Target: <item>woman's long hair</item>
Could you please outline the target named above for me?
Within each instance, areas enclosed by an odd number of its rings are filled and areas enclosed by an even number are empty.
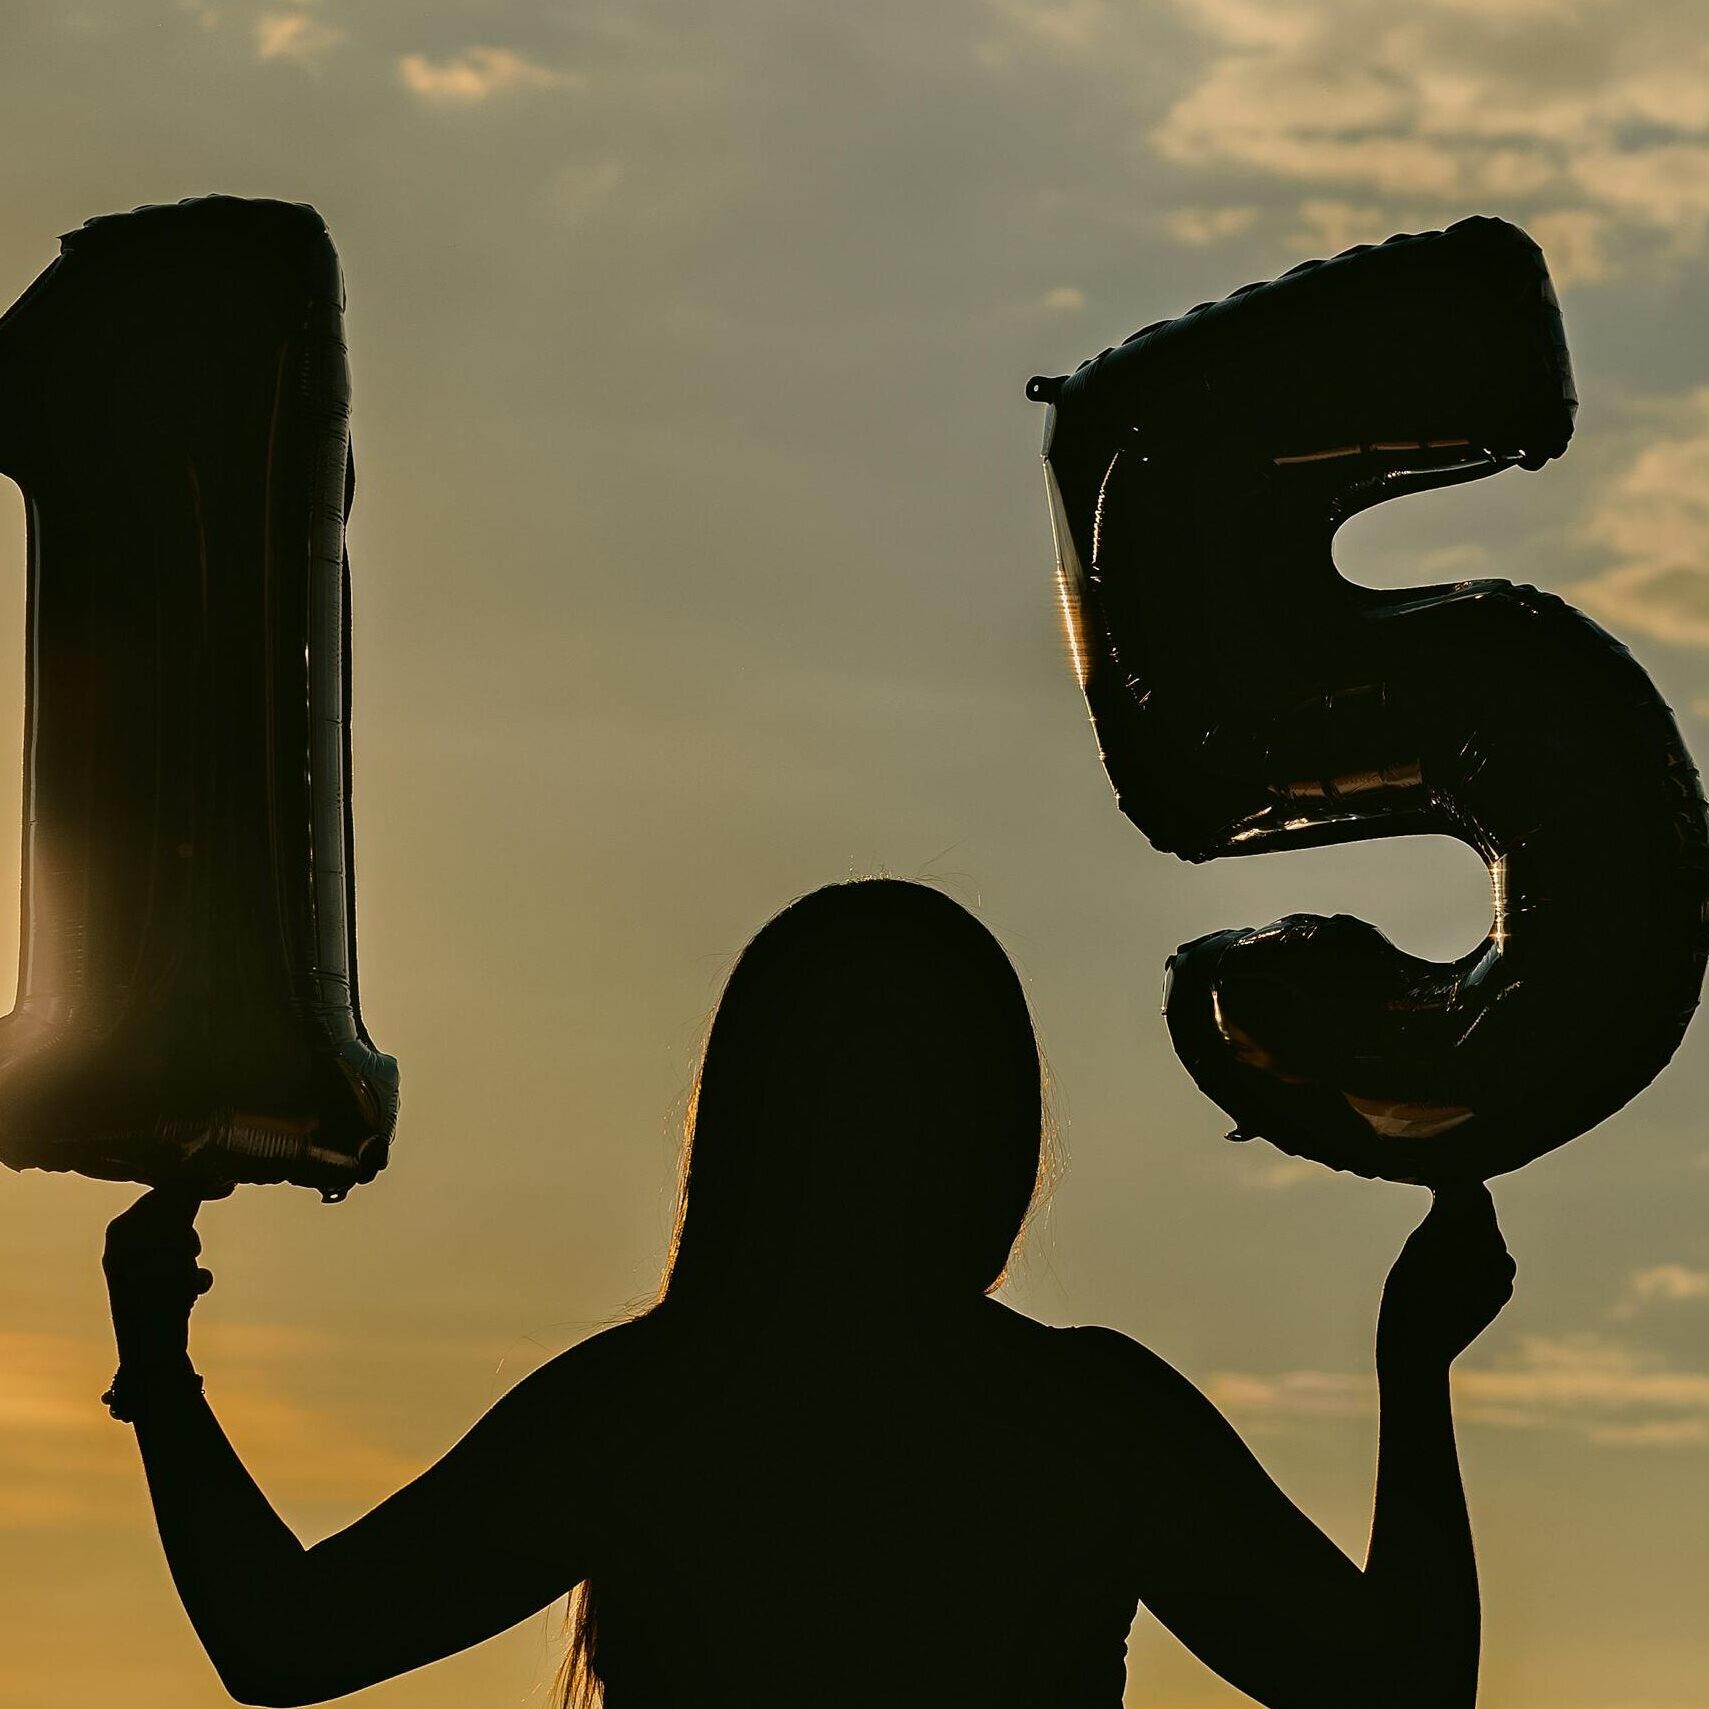
[[[972,915],[935,888],[880,878],[830,886],[804,896],[770,921],[745,948],[724,987],[704,1049],[687,1117],[677,1221],[663,1287],[654,1309],[814,1310],[868,1296],[881,1282],[895,1299],[977,1298],[999,1284],[1042,1178],[1045,1158],[1042,1063],[1022,987],[1002,947]],[[597,1704],[596,1613],[590,1584],[570,1597],[568,1654],[560,1676],[560,1702],[568,1709]]]

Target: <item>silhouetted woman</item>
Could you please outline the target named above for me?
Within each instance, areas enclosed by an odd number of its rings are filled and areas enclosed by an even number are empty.
[[[651,1312],[578,1345],[517,1385],[438,1464],[348,1529],[306,1549],[271,1509],[203,1400],[185,1349],[190,1304],[205,1285],[189,1200],[152,1192],[112,1225],[107,1255],[126,1411],[133,1413],[164,1546],[187,1611],[229,1691],[251,1704],[316,1703],[407,1671],[492,1636],[580,1586],[565,1695],[619,1709],[694,1709],[703,1705],[1119,1709],[1126,1633],[1140,1601],[1225,1679],[1277,1709],[1466,1709],[1474,1700],[1479,1636],[1475,1567],[1451,1424],[1448,1366],[1510,1296],[1512,1271],[1483,1188],[1440,1196],[1390,1272],[1378,1329],[1381,1441],[1370,1554],[1360,1570],[1283,1495],[1215,1409],[1172,1367],[1116,1331],[1047,1328],[991,1300],[1040,1178],[1041,1088],[1038,1052],[1021,988],[1000,947],[970,915],[933,889],[880,880],[830,887],[796,902],[753,939],[728,981],[707,1044],[693,1109],[682,1213],[663,1295]]]

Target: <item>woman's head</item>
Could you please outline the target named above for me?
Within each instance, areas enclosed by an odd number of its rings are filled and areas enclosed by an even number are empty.
[[[1040,1177],[1042,1117],[1040,1059],[1021,985],[999,944],[968,912],[935,889],[889,879],[828,886],[801,899],[770,921],[746,948],[728,980],[707,1041],[691,1116],[684,1198],[667,1299],[712,1292],[828,1297],[863,1293],[881,1278],[900,1282],[916,1296],[978,1295],[999,1279]]]

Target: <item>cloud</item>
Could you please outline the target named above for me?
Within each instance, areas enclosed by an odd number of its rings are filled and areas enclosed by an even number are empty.
[[[1640,1300],[1676,1302],[1709,1297],[1709,1273],[1677,1264],[1665,1264],[1636,1272],[1631,1280],[1631,1291]]]
[[[1709,583],[1700,564],[1633,564],[1622,565],[1591,581],[1572,584],[1566,591],[1569,597],[1620,632],[1642,632],[1675,645],[1709,647]]]
[[[1709,1272],[1674,1263],[1668,1263],[1633,1272],[1620,1300],[1613,1309],[1612,1316],[1629,1319],[1656,1305],[1672,1305],[1709,1298]]]
[[[1620,633],[1640,633],[1677,645],[1709,647],[1709,388],[1701,388],[1674,406],[1670,430],[1646,445],[1606,484],[1584,520],[1583,535],[1612,554],[1613,563],[1599,575],[1566,587],[1566,596]]]
[[[1709,218],[1709,145],[1675,143],[1632,152],[1601,150],[1578,157],[1569,168],[1573,180],[1593,198],[1627,220],[1675,229],[1686,246],[1696,247],[1701,241],[1705,220]]]
[[[1256,1167],[1243,1170],[1240,1177],[1243,1184],[1269,1190],[1287,1190],[1303,1184],[1331,1179],[1331,1174],[1323,1166],[1306,1159],[1285,1155],[1265,1157]]]
[[[424,101],[445,105],[474,105],[492,96],[520,90],[583,87],[586,80],[578,74],[545,66],[505,47],[473,46],[446,60],[434,61],[421,54],[406,54],[398,60],[398,76],[405,87]]]
[[[1088,298],[1083,288],[1069,284],[1059,284],[1050,287],[1035,296],[1000,305],[995,312],[1004,319],[1035,321],[1041,318],[1059,318],[1079,315],[1087,306]]]
[[[1381,242],[1389,233],[1390,217],[1382,206],[1316,198],[1300,201],[1297,212],[1303,227],[1289,238],[1290,243],[1298,248],[1337,252],[1361,243]]]
[[[1659,1356],[1589,1335],[1558,1338],[1526,1337],[1518,1360],[1506,1369],[1468,1370],[1455,1376],[1455,1394],[1463,1417],[1516,1428],[1569,1428],[1607,1445],[1693,1444],[1709,1440],[1709,1371],[1682,1371],[1667,1366]]]
[[[1257,216],[1258,210],[1255,206],[1230,205],[1212,208],[1184,207],[1172,211],[1165,218],[1166,229],[1176,242],[1192,247],[1201,247],[1216,243],[1236,235],[1250,227]]]
[[[1657,1355],[1594,1335],[1522,1338],[1517,1356],[1500,1366],[1457,1369],[1452,1380],[1459,1419],[1504,1429],[1568,1431],[1609,1447],[1673,1447],[1709,1445],[1709,1371],[1676,1370]],[[1211,1398],[1235,1417],[1277,1421],[1367,1415],[1375,1409],[1376,1391],[1373,1377],[1305,1370],[1265,1376],[1222,1372],[1206,1385]]]
[[[343,30],[304,12],[263,13],[256,21],[255,34],[257,57],[263,61],[283,60],[305,68],[313,68],[346,37]]]
[[[990,6],[1005,36],[1022,40],[1030,49],[1045,48],[1071,59],[1082,57],[1105,41],[1112,24],[1112,9],[1107,0],[990,0]],[[1011,56],[1000,40],[986,43],[979,53],[989,64],[1006,60]]]
[[[1058,285],[1047,290],[1040,299],[1039,307],[1048,312],[1057,313],[1078,313],[1086,307],[1086,297],[1084,291],[1072,285]]]
[[[1210,1398],[1231,1414],[1313,1418],[1359,1416],[1374,1410],[1374,1380],[1340,1373],[1299,1370],[1266,1376],[1243,1373],[1218,1373],[1205,1386]]]
[[[1609,247],[1615,222],[1608,216],[1587,209],[1570,209],[1537,215],[1528,220],[1528,229],[1547,255],[1550,274],[1558,286],[1598,282],[1610,276],[1614,269]]]
[[[1272,3],[1268,0],[1198,0],[1190,9],[1205,27],[1226,43],[1243,48],[1277,51],[1298,51],[1318,39],[1325,24],[1319,7],[1309,4]]]
[[[1600,0],[1423,0],[1404,8],[1377,7],[1364,0],[1177,0],[1177,9],[1206,45],[1198,69],[1148,133],[1157,154],[1190,173],[1232,172],[1304,193],[1298,217],[1359,241],[1456,217],[1470,204],[1497,200],[1534,227],[1564,281],[1591,283],[1614,275],[1634,237],[1685,252],[1702,247],[1709,222],[1709,46],[1685,12],[1642,13]],[[1112,40],[1087,17],[1058,38],[1093,67],[1111,57]],[[1359,208],[1357,220],[1326,220],[1324,209]],[[1010,20],[1038,9],[1007,5]]]

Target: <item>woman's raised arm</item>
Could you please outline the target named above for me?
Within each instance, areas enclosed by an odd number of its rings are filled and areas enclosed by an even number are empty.
[[[1397,1260],[1385,1290],[1378,1337],[1380,1444],[1375,1509],[1367,1561],[1362,1571],[1285,1496],[1215,1407],[1170,1365],[1113,1331],[1090,1331],[1107,1393],[1116,1395],[1134,1460],[1127,1478],[1137,1525],[1142,1600],[1207,1666],[1271,1709],[1473,1709],[1480,1637],[1476,1572],[1449,1405],[1449,1365],[1511,1297],[1513,1271],[1485,1187],[1443,1190]]]
[[[229,1693],[244,1703],[297,1706],[336,1697],[467,1648],[543,1608],[585,1575],[577,1563],[573,1494],[564,1484],[589,1360],[575,1349],[511,1389],[437,1464],[345,1530],[305,1550],[250,1476],[204,1398],[186,1352],[189,1309],[208,1281],[196,1264],[195,1199],[157,1191],[148,1194],[110,1226],[105,1263],[121,1353],[113,1407],[134,1420],[168,1566],[190,1618]]]

